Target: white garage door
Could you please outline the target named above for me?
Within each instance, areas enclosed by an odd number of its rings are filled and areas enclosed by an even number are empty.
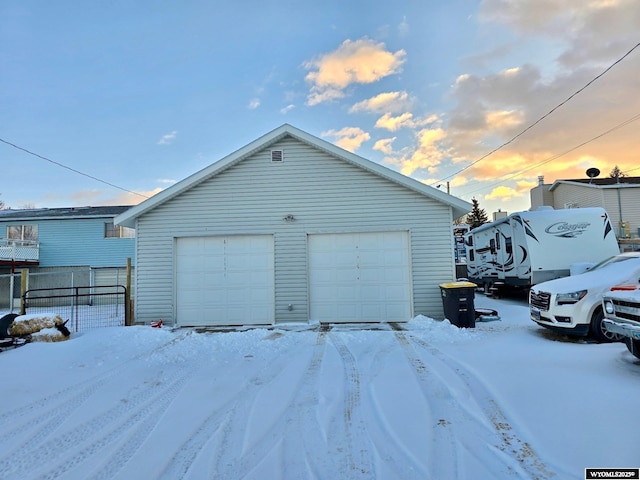
[[[310,320],[315,321],[335,323],[340,322],[381,322],[406,321],[411,318],[411,283],[408,232],[377,232],[373,233],[325,234],[310,235],[308,239],[310,300]]]
[[[240,236],[187,237],[177,239],[176,252],[176,282],[177,324],[183,326],[237,325],[256,324],[274,324],[274,244],[272,235]]]

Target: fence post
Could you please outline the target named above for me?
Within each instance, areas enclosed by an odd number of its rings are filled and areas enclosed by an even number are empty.
[[[22,269],[21,272],[21,297],[20,313],[21,315],[25,315],[26,311],[25,299],[25,295],[27,288],[27,280],[28,272],[26,269]]]
[[[75,324],[76,326],[75,331],[78,332],[79,314],[79,287],[72,287],[75,292],[73,299],[72,311],[74,311],[75,315]],[[72,280],[73,278],[73,272],[72,274]]]
[[[127,259],[126,273],[125,300],[124,311],[125,309],[125,326],[132,326],[131,317],[131,300],[130,296],[131,280],[131,259],[129,256]]]
[[[14,303],[14,294],[15,284],[14,286],[15,273],[12,267],[12,270],[9,277],[9,303],[10,313],[13,313],[15,307]]]

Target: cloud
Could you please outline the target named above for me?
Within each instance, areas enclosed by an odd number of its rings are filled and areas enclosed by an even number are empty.
[[[408,21],[406,16],[403,16],[402,22],[398,25],[397,30],[398,30],[398,34],[401,38],[409,34],[410,28]]]
[[[290,104],[280,109],[280,113],[282,114],[286,114],[290,111],[296,107],[294,106],[296,105]]]
[[[73,192],[67,197],[71,200],[64,200],[73,205],[87,205],[98,206],[121,205],[136,205],[158,193],[164,189],[156,188],[151,190],[137,192],[138,194],[128,192],[120,191],[113,194],[113,190],[106,191],[101,189],[86,189]]]
[[[178,132],[174,130],[174,131],[171,132],[167,134],[163,135],[157,143],[159,145],[167,145],[171,144],[176,137]]]
[[[353,84],[368,84],[373,83],[387,76],[400,72],[405,61],[406,52],[400,49],[394,53],[387,50],[384,43],[377,43],[367,37],[353,41],[348,39],[335,51],[322,55],[315,59],[304,63],[303,67],[310,71],[305,78],[311,87],[307,100],[308,105],[312,106],[324,102],[344,98],[344,89]]]
[[[393,153],[393,149],[392,145],[394,141],[395,141],[397,137],[392,137],[394,138],[381,139],[375,142],[374,147],[373,145],[373,150],[379,151],[387,155]]]
[[[137,192],[144,196],[142,196],[124,192],[117,196],[106,200],[101,204],[106,205],[136,205],[160,192],[165,189],[159,187],[154,189],[145,191]]]
[[[485,115],[485,123],[490,131],[512,131],[516,127],[520,127],[522,124],[524,115],[523,112],[501,110],[499,111],[488,111]]]
[[[489,194],[485,195],[485,199],[490,200],[509,200],[519,196],[520,194],[514,189],[510,187],[503,186],[499,186],[491,191]]]
[[[377,128],[383,128],[393,132],[398,130],[404,126],[408,126],[410,127],[414,125],[413,120],[413,114],[409,113],[404,113],[396,117],[386,114],[381,117],[376,121],[375,126]]]
[[[248,108],[252,110],[255,109],[257,109],[261,104],[261,103],[260,99],[256,98],[252,98],[254,99],[251,99],[248,105]]]
[[[511,187],[502,185],[492,189],[490,193],[483,197],[487,200],[494,200],[507,201],[519,198],[523,196],[529,196],[529,191],[539,183],[536,181],[530,180],[532,181],[520,181],[516,182],[514,187]]]
[[[332,137],[335,144],[349,151],[354,152],[366,141],[370,140],[370,136],[368,133],[357,127],[346,127],[340,130],[330,130],[322,133],[322,137]]]
[[[439,127],[433,127],[420,130],[415,135],[415,145],[404,148],[385,157],[384,162],[397,166],[404,175],[410,176],[420,169],[425,169],[432,173],[447,155],[446,143],[447,137],[445,130]]]
[[[400,115],[394,116],[389,114],[385,114],[376,121],[375,126],[376,128],[385,129],[394,132],[401,128],[416,129],[438,122],[438,118],[435,114],[425,118],[414,118],[413,113],[406,112]]]
[[[385,113],[397,113],[408,110],[411,106],[407,92],[399,92],[391,92],[381,93],[373,97],[354,104],[349,110],[350,113],[362,112]]]

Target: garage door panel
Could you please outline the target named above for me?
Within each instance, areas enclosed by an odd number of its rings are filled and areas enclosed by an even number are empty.
[[[385,288],[385,295],[386,299],[390,302],[403,302],[406,297],[406,292],[404,287],[400,286],[390,286]]]
[[[394,266],[386,267],[384,271],[384,275],[383,279],[387,285],[391,285],[398,284],[404,286],[406,281],[406,273],[405,269],[394,264]]]
[[[177,321],[179,325],[209,325],[274,324],[274,244],[272,235],[243,236],[188,237],[176,239],[176,285]]]
[[[312,320],[324,322],[356,322],[405,321],[409,319],[411,314],[411,298],[408,232],[367,232],[350,234],[318,234],[308,236],[310,301],[310,314]],[[388,308],[388,303],[393,303],[392,308]]]
[[[357,294],[357,289],[358,290],[355,286],[351,285],[346,285],[336,289],[336,296],[339,302],[349,301],[354,298]]]

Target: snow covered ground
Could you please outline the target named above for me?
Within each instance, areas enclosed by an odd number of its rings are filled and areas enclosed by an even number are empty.
[[[478,294],[475,306],[497,309],[502,320],[477,324],[476,329],[459,329],[447,323],[417,316],[399,332],[390,328],[373,330],[341,326],[325,331],[298,328],[262,329],[222,333],[200,333],[142,326],[102,328],[72,334],[70,341],[55,343],[35,343],[0,353],[3,407],[0,416],[0,478],[135,479],[244,479],[435,479],[582,479],[585,467],[640,467],[640,363],[620,344],[593,344],[571,341],[542,329],[530,321],[524,301],[488,299]]]

